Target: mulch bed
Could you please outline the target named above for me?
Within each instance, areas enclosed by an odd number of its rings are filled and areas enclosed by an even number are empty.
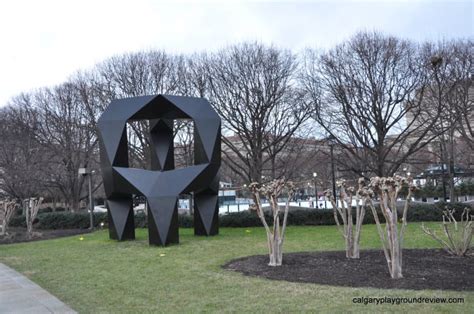
[[[27,237],[26,229],[20,228],[9,228],[7,231],[9,235],[0,236],[0,245],[5,244],[9,244],[34,241],[45,240],[63,237],[89,233],[91,231],[88,229],[78,229],[56,230],[34,230],[32,239]]]
[[[283,265],[279,267],[268,267],[268,255],[251,256],[234,260],[223,266],[224,269],[233,270],[249,276],[255,276],[269,279],[347,287],[367,287],[387,289],[403,289],[422,290],[426,289],[441,290],[470,291],[474,290],[474,257],[452,257],[442,250],[436,249],[404,249],[403,254],[403,274],[404,278],[396,280],[391,279],[383,252],[373,250],[361,251],[359,259],[347,259],[343,251],[289,253],[283,255]]]

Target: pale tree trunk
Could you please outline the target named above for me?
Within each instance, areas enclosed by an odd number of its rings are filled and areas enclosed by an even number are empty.
[[[359,189],[357,190],[355,199],[356,201],[356,221],[354,226],[352,211],[352,205],[354,188],[350,187],[348,188],[344,180],[338,181],[337,184],[340,190],[340,204],[337,204],[334,198],[332,191],[329,190],[325,192],[325,196],[329,199],[332,205],[334,217],[338,229],[341,233],[345,242],[346,258],[352,258],[356,259],[360,258],[360,235],[363,221],[365,214],[365,202],[361,202],[360,194],[365,187],[365,181],[361,178],[359,181]],[[339,219],[339,217],[342,221],[342,227]]]
[[[3,202],[0,202],[0,226],[1,228],[0,235],[4,235],[6,232],[6,213],[5,206]]]
[[[396,279],[403,278],[402,272],[403,260],[402,252],[404,235],[407,224],[407,212],[410,201],[413,188],[410,178],[396,177],[380,178],[378,177],[372,178],[369,186],[378,196],[380,203],[380,208],[385,220],[385,233],[382,227],[375,206],[372,201],[371,195],[366,195],[366,199],[373,214],[381,241],[391,278]],[[398,225],[398,215],[396,205],[398,195],[402,188],[408,184],[408,194],[405,200],[401,222],[401,226]]]
[[[271,181],[267,186],[259,187],[259,183],[253,183],[249,186],[253,195],[255,204],[254,208],[266,231],[268,249],[269,253],[269,266],[281,266],[283,259],[283,245],[285,237],[285,233],[289,208],[289,203],[295,192],[294,185],[290,182],[285,183],[283,179]],[[271,229],[265,218],[260,198],[260,193],[264,194],[269,200],[273,216],[273,226]],[[288,199],[285,205],[283,222],[280,224],[280,209],[277,200],[284,187],[288,188]]]
[[[0,218],[1,226],[0,224],[1,230],[0,235],[4,235],[8,233],[7,232],[8,225],[17,207],[17,206],[16,202],[12,202],[6,201],[4,203],[0,202]]]
[[[43,200],[42,196],[39,198],[32,198],[25,200],[26,206],[27,206],[26,215],[26,220],[28,237],[32,238],[34,220],[36,219],[39,209],[40,206]]]

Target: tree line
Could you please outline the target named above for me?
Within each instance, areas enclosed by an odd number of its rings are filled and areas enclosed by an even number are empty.
[[[113,99],[153,94],[171,94],[207,98],[222,118],[224,177],[239,183],[260,182],[266,178],[301,178],[304,165],[317,154],[322,155],[313,166],[325,168],[329,165],[329,152],[323,149],[319,152],[303,150],[306,141],[315,136],[334,148],[338,168],[358,176],[391,176],[405,164],[413,162],[436,139],[444,149],[440,158],[447,164],[454,164],[456,157],[455,141],[460,137],[473,150],[474,144],[472,75],[473,71],[473,42],[469,39],[419,43],[375,32],[362,32],[328,50],[307,49],[300,53],[257,42],[246,42],[228,46],[217,51],[183,55],[154,50],[123,54],[107,59],[89,70],[76,73],[64,83],[16,95],[0,112],[0,189],[10,197],[24,199],[35,196],[45,196],[47,200],[65,202],[68,208],[77,211],[80,201],[87,196],[84,179],[77,174],[80,167],[95,169],[99,173],[96,122],[102,111]],[[150,161],[150,140],[147,135],[148,121],[134,121],[127,125],[130,166],[147,168]],[[175,122],[176,153],[184,166],[192,163],[192,122],[184,120]],[[94,190],[101,190],[101,175],[95,175]]]

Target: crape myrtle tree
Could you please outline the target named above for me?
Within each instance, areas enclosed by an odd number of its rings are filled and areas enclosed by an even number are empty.
[[[338,203],[334,198],[332,190],[325,191],[326,198],[329,199],[332,205],[335,222],[344,239],[345,243],[346,257],[349,258],[360,258],[360,237],[365,214],[366,202],[366,198],[369,194],[364,178],[360,178],[358,181],[358,187],[349,186],[344,179],[337,182],[337,186],[339,190],[339,194],[340,198]],[[353,214],[353,201],[355,201],[355,211]]]
[[[313,99],[315,110],[314,118],[328,136],[339,146],[340,150],[337,155],[337,163],[365,178],[371,173],[381,176],[393,174],[414,153],[429,143],[436,135],[429,132],[435,124],[442,111],[439,107],[430,108],[432,114],[428,117],[423,114],[425,109],[421,104],[425,91],[426,76],[418,47],[408,41],[376,33],[363,32],[357,34],[349,40],[321,54],[309,49],[304,56],[304,66],[300,81],[308,96]]]
[[[25,215],[27,230],[27,234],[29,238],[33,238],[33,224],[38,214],[43,198],[41,197],[39,198],[31,198],[23,200],[25,204],[26,210],[27,208]]]
[[[0,200],[0,236],[6,235],[7,233],[7,228],[10,221],[18,205],[16,201],[14,201],[7,199],[3,199],[5,200]]]
[[[371,177],[368,188],[364,194],[366,203],[373,215],[382,246],[391,278],[396,279],[402,278],[403,254],[403,244],[407,223],[407,214],[414,186],[410,177],[395,176],[393,177]],[[397,199],[402,196],[404,189],[408,192],[403,197],[404,203],[400,218],[397,207]],[[378,211],[381,213],[385,221],[385,228],[380,220]],[[377,200],[378,204],[374,201]]]
[[[295,78],[299,67],[295,55],[288,51],[257,43],[244,43],[223,49],[209,57],[207,61],[209,100],[222,119],[223,123],[223,159],[227,166],[240,176],[244,182],[262,182],[263,166],[281,153],[290,139],[310,116],[311,110],[310,106],[305,102],[304,95],[295,84]]]
[[[287,181],[283,178],[271,181],[267,184],[260,184],[256,182],[250,183],[249,188],[255,201],[251,209],[255,210],[265,229],[267,237],[267,243],[269,251],[269,266],[281,266],[283,258],[283,247],[285,236],[290,201],[297,190],[291,181]],[[273,220],[271,226],[266,220],[264,210],[261,201],[261,197],[266,197],[270,204],[271,213],[270,213]],[[286,189],[287,197],[286,203],[283,208],[278,203],[278,198]]]

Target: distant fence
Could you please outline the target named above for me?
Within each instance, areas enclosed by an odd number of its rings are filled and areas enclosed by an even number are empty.
[[[290,202],[290,206],[295,207],[300,207],[309,209],[314,208],[325,209],[332,208],[330,202],[324,201],[318,201],[316,207],[316,201],[297,201],[293,202]],[[238,212],[248,210],[250,203],[237,203],[235,204],[222,204],[219,208],[219,213],[224,214],[234,212]],[[263,203],[262,206],[264,207],[268,207],[271,205],[268,203]],[[282,206],[286,204],[285,202],[279,202],[278,204]]]

